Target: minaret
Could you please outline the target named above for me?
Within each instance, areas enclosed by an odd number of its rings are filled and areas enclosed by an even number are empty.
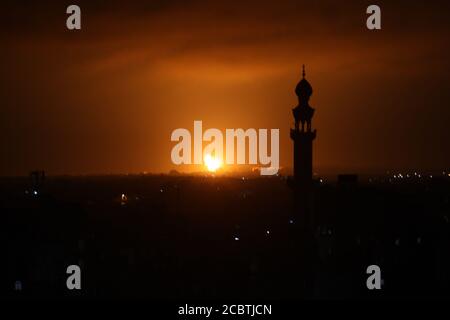
[[[311,122],[315,111],[308,103],[313,91],[311,86],[305,78],[305,67],[303,64],[302,78],[296,87],[295,92],[298,98],[298,105],[293,110],[293,114],[295,121],[295,127],[290,132],[290,136],[294,143],[294,184],[299,187],[309,187],[312,183],[313,170],[312,169],[312,156],[313,154],[312,143],[316,136],[316,130],[312,130],[312,126]]]
[[[295,88],[295,92],[298,98],[298,105],[292,110],[295,121],[295,126],[290,131],[290,136],[294,143],[294,178],[288,183],[293,189],[294,203],[294,212],[293,216],[295,220],[294,235],[295,249],[298,255],[297,259],[302,262],[298,265],[298,271],[299,277],[297,281],[298,290],[300,295],[309,298],[313,296],[315,287],[314,282],[317,263],[318,259],[317,254],[317,243],[314,236],[315,230],[314,212],[315,202],[315,191],[312,184],[313,172],[312,160],[313,150],[313,141],[316,137],[316,130],[312,130],[312,120],[314,113],[314,109],[308,104],[313,91],[311,86],[305,78],[305,66],[303,66],[302,74],[302,78]]]

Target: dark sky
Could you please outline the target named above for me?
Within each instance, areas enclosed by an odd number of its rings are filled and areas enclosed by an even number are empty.
[[[166,172],[173,168],[170,158],[172,130],[182,127],[192,130],[193,120],[203,120],[204,128],[280,128],[280,162],[283,167],[291,167],[292,143],[288,137],[293,120],[290,110],[296,105],[295,86],[301,76],[301,64],[306,64],[307,78],[315,89],[310,103],[316,110],[313,125],[318,131],[314,154],[315,172],[333,169],[357,171],[394,169],[447,169],[450,165],[450,106],[449,63],[450,6],[448,1],[194,1],[168,1],[10,1],[2,2],[0,25],[1,42],[0,129],[1,162],[0,175],[23,175],[34,169],[44,169],[53,174],[150,172]],[[382,30],[374,32],[366,29],[366,6],[376,3],[382,8]],[[66,30],[66,7],[72,3],[80,5],[82,12],[82,31]]]

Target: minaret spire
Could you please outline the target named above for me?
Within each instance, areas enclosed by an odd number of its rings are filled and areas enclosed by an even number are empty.
[[[303,63],[302,70],[302,76],[304,80],[306,74],[305,70],[305,66]]]

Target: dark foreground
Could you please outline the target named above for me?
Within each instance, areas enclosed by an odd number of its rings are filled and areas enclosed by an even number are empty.
[[[317,183],[312,198],[314,225],[311,240],[302,236],[302,212],[294,212],[293,193],[283,178],[212,178],[172,176],[118,176],[114,177],[49,177],[39,188],[31,186],[28,178],[2,178],[0,184],[0,242],[2,257],[0,280],[0,295],[5,298],[171,298],[175,299],[206,298],[294,299],[305,298],[386,298],[409,297],[421,298],[450,297],[450,182],[448,178],[387,180],[345,185]],[[66,267],[73,264],[80,265],[82,272],[82,290],[69,291],[66,286]],[[383,289],[369,291],[366,286],[366,268],[373,264],[381,266]]]

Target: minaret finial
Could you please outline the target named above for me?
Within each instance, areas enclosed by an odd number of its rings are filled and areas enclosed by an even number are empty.
[[[304,79],[306,74],[305,71],[305,66],[303,63],[302,74],[303,79]]]

